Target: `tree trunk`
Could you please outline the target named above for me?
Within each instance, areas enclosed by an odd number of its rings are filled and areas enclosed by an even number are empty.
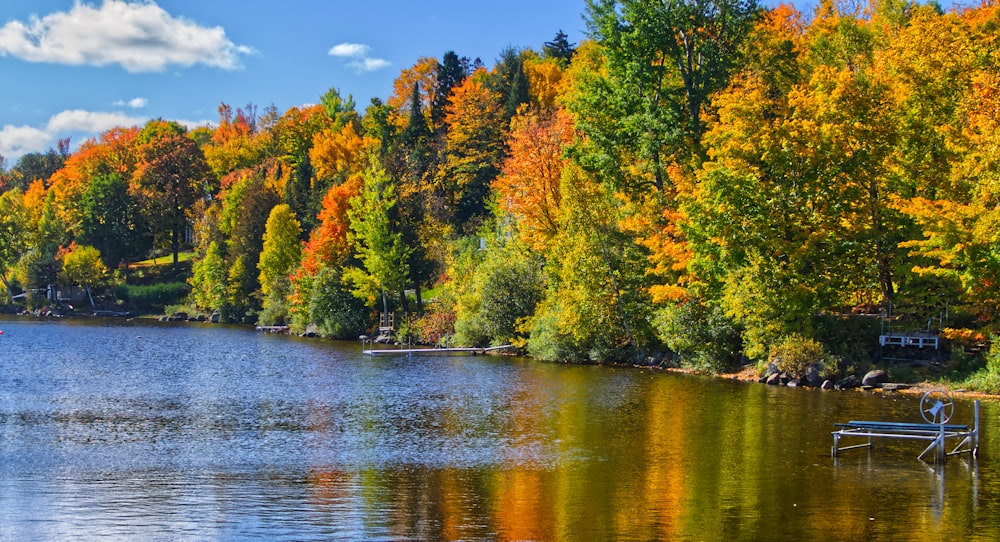
[[[380,319],[380,325],[381,327],[383,320],[387,326],[388,322],[388,315],[389,313],[388,308],[388,304],[386,292],[383,288],[382,292],[383,310],[383,315]]]
[[[879,186],[875,180],[870,180],[868,185],[871,224],[875,237],[875,246],[877,273],[882,298],[881,303],[884,311],[892,306],[894,294],[894,288],[891,264],[892,252],[886,248],[887,243],[884,238],[887,234],[884,229],[879,201]]]
[[[0,272],[0,280],[3,284],[7,293],[8,301],[13,303],[13,295],[11,291],[11,287],[5,275]]]
[[[178,270],[179,256],[179,232],[177,228],[173,228],[171,235],[171,239],[173,258],[173,267],[175,274]]]
[[[424,312],[421,289],[419,284],[415,284],[415,289],[417,308],[417,316],[422,317]]]
[[[409,306],[408,299],[406,295],[405,290],[401,290],[400,293],[401,306],[403,310],[404,314],[409,314]]]

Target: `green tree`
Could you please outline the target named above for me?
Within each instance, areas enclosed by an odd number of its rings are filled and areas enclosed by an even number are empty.
[[[488,249],[484,262],[476,268],[474,280],[477,288],[479,318],[483,325],[483,330],[493,345],[524,344],[524,324],[533,314],[544,293],[543,261],[513,242],[501,247]]]
[[[229,266],[226,284],[226,294],[225,299],[220,309],[220,319],[225,322],[244,323],[251,323],[256,320],[256,310],[259,305],[247,292],[255,292],[256,278],[257,274],[251,272],[249,267],[246,263],[247,255],[240,255],[235,257],[233,263]]]
[[[310,321],[319,331],[322,336],[335,339],[354,339],[367,330],[370,312],[363,301],[351,293],[351,289],[345,284],[342,274],[343,268],[324,267],[312,280],[307,310]]]
[[[527,323],[543,296],[545,279],[543,271],[544,261],[538,254],[531,254],[523,244],[507,237],[502,231],[489,231],[485,226],[478,236],[470,236],[460,241],[449,275],[455,276],[448,292],[454,296],[454,318],[455,344],[471,346],[500,345],[512,344],[523,348],[526,342]]]
[[[739,328],[718,304],[707,305],[702,299],[695,298],[659,309],[654,316],[654,323],[660,339],[677,355],[682,366],[711,373],[724,372],[737,367],[741,358],[742,348]]]
[[[32,231],[33,236],[28,249],[22,256],[17,265],[16,277],[25,289],[35,289],[49,293],[58,280],[60,268],[57,258],[60,247],[69,244],[70,240],[69,232],[58,212],[55,194],[53,191],[47,191],[40,216]]]
[[[428,209],[432,207],[432,186],[430,179],[439,150],[437,139],[429,126],[421,104],[419,83],[415,83],[411,97],[409,111],[409,120],[398,140],[396,151],[400,156],[394,163],[398,166],[394,175],[398,180],[398,205],[393,209],[390,220],[394,229],[402,234],[403,244],[410,250],[407,264],[409,271],[409,281],[416,293],[417,309],[419,315],[423,310],[422,285],[433,278],[436,263],[429,257],[427,246],[421,242],[421,233],[429,221]],[[408,302],[404,296],[403,309],[409,313]],[[435,92],[445,90],[435,86]]]
[[[218,311],[226,301],[227,281],[228,275],[221,248],[218,242],[211,241],[204,256],[196,261],[192,266],[192,275],[189,282],[192,287],[192,296],[197,306],[210,311]]]
[[[760,12],[756,0],[588,0],[587,19],[590,36],[600,44],[607,75],[582,81],[591,99],[578,102],[576,112],[591,121],[581,123],[580,127],[591,136],[603,155],[617,158],[618,167],[630,167],[617,145],[643,158],[642,169],[660,193],[666,188],[665,168],[668,159],[685,165],[690,158],[699,163],[705,156],[701,141],[705,128],[702,112],[714,92],[725,87],[732,72],[741,65],[743,44]],[[616,172],[614,178],[622,177],[622,172]]]
[[[58,212],[58,204],[56,200],[56,194],[52,191],[47,191],[45,201],[35,230],[34,247],[45,251],[54,254],[58,247],[66,245],[70,242],[70,233],[64,221]]]
[[[68,253],[64,254],[62,264],[62,276],[68,283],[81,286],[86,290],[91,306],[96,307],[91,290],[92,287],[98,285],[107,274],[108,270],[102,261],[100,252],[92,246],[72,244]]]
[[[57,145],[57,149],[50,149],[44,153],[28,153],[21,156],[10,172],[11,181],[13,185],[23,191],[27,190],[28,186],[35,180],[41,180],[48,186],[50,177],[63,166],[69,153],[70,139],[60,139]]]
[[[494,72],[489,80],[489,88],[498,95],[502,107],[504,126],[514,117],[520,106],[530,102],[530,95],[529,82],[524,67],[527,52],[508,47],[501,52],[500,57],[494,67]]]
[[[357,297],[373,302],[377,296],[381,296],[384,312],[389,313],[388,294],[398,292],[401,296],[409,273],[407,261],[411,250],[404,245],[401,233],[392,229],[390,215],[397,204],[396,188],[376,158],[370,157],[369,164],[363,174],[364,183],[361,194],[351,200],[351,207],[349,211],[350,229],[349,239],[354,245],[357,257],[362,267],[350,267],[345,272],[345,278],[354,288],[354,292]]]
[[[290,206],[285,203],[274,207],[271,211],[266,224],[263,239],[263,247],[258,264],[260,286],[263,297],[263,311],[260,321],[265,325],[272,325],[287,322],[288,310],[288,297],[291,293],[291,283],[289,275],[298,264],[301,256],[302,246],[300,239],[301,227]]]
[[[569,167],[564,170],[561,189],[562,199],[559,233],[551,240],[547,260],[547,286],[544,298],[538,306],[531,324],[531,335],[528,345],[529,352],[543,359],[579,361],[625,361],[656,346],[654,334],[647,317],[649,304],[646,252],[618,227],[623,211],[614,193],[577,167]]]
[[[275,184],[267,178],[267,171],[255,170],[244,170],[220,196],[222,208],[218,220],[218,240],[222,246],[230,277],[227,281],[229,292],[221,314],[224,319],[232,317],[239,321],[255,321],[254,313],[260,308],[260,285],[257,267],[262,249],[267,220],[272,209],[281,202]],[[233,270],[239,264],[240,269]]]
[[[329,128],[335,131],[340,129],[348,123],[356,123],[360,121],[357,112],[353,96],[349,95],[345,100],[340,94],[339,88],[330,88],[321,98],[321,102],[328,116],[334,124]]]
[[[441,131],[443,127],[448,105],[454,88],[461,84],[468,74],[462,61],[454,51],[448,51],[443,55],[442,62],[438,64],[435,85],[431,106],[431,119],[435,131]]]
[[[130,261],[143,255],[151,248],[152,239],[138,201],[128,192],[128,181],[118,173],[95,177],[91,182],[84,193],[80,207],[82,212],[79,239],[82,243],[93,246],[100,252],[106,266],[116,268],[120,263],[124,263],[127,270]]]

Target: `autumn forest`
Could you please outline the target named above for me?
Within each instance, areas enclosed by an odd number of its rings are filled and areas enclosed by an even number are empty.
[[[543,360],[625,363],[650,359],[712,372],[727,371],[748,362],[767,362],[791,350],[828,362],[830,374],[872,359],[871,332],[889,318],[899,327],[943,329],[955,340],[990,336],[1000,305],[1000,4],[986,0],[979,6],[945,11],[935,3],[822,1],[812,14],[786,6],[768,9],[751,0],[589,0],[586,5],[587,40],[572,44],[561,30],[540,48],[501,50],[492,66],[449,50],[440,58],[421,58],[400,72],[386,98],[360,106],[334,86],[313,105],[289,108],[220,105],[217,125],[192,130],[165,119],[109,131],[73,150],[67,140],[51,151],[0,162],[0,276],[12,303],[40,306],[50,284],[87,288],[96,305],[115,306],[140,275],[134,264],[159,252],[188,270],[161,286],[174,294],[171,304],[231,322],[290,326],[294,332],[353,339],[375,327],[380,311],[396,314],[396,327],[423,344],[462,345],[512,344]],[[985,367],[1000,374],[1000,360]]]

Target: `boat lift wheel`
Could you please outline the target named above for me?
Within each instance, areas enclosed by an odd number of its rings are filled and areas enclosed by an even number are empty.
[[[950,395],[945,390],[933,390],[925,393],[922,397],[920,403],[920,414],[927,423],[936,424],[946,424],[951,418],[954,412],[954,403]]]

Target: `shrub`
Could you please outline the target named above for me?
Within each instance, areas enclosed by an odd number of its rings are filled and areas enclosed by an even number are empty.
[[[978,391],[994,394],[1000,393],[1000,351],[991,347],[986,356],[986,366],[975,373],[966,380],[965,387]],[[996,338],[994,336],[993,341],[995,345]]]
[[[785,337],[777,343],[771,346],[769,350],[769,362],[774,364],[778,370],[795,378],[803,378],[812,364],[820,364],[820,376],[827,377],[835,375],[837,371],[837,359],[827,353],[822,344],[813,339],[794,334]]]
[[[857,365],[868,365],[879,351],[880,322],[878,318],[859,315],[849,315],[821,314],[813,317],[813,337],[822,343],[827,353],[838,357],[849,363]]]
[[[427,310],[422,317],[413,322],[411,329],[418,343],[442,346],[450,346],[455,330],[456,315],[453,301],[446,299],[436,299],[428,304]]]
[[[483,273],[480,292],[480,313],[486,332],[495,345],[507,344],[514,341],[518,334],[518,323],[532,315],[543,294],[543,280],[538,263],[526,257],[518,258],[512,255],[498,259],[490,259],[478,270]]]
[[[135,307],[147,308],[152,307],[160,307],[177,302],[187,296],[190,291],[190,286],[182,281],[172,283],[164,283],[145,286],[127,285],[120,285],[115,288],[115,296]]]
[[[658,311],[654,320],[659,335],[667,346],[678,355],[681,365],[692,369],[714,373],[724,372],[737,367],[741,359],[741,341],[738,326],[717,306],[708,306],[695,298],[676,306],[671,306]]]
[[[366,332],[369,322],[369,312],[364,302],[353,295],[342,279],[340,269],[324,268],[315,276],[310,295],[308,311],[311,321],[318,329],[323,337],[338,339],[353,339]]]

